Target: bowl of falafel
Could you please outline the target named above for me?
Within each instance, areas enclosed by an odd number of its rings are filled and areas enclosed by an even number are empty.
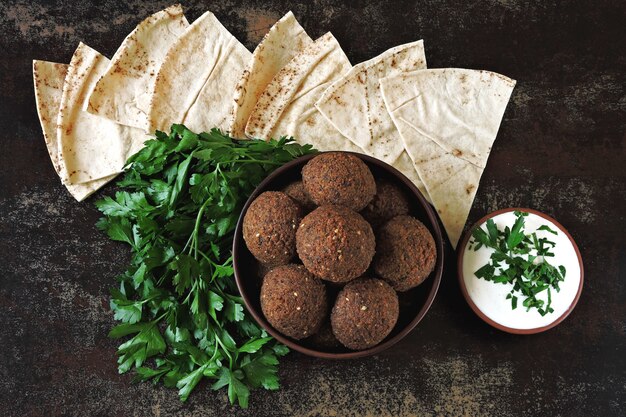
[[[334,151],[301,157],[277,169],[256,188],[244,206],[235,231],[233,246],[233,260],[236,282],[247,309],[258,323],[271,335],[289,347],[310,356],[335,359],[363,357],[381,352],[398,342],[417,326],[431,306],[440,284],[443,268],[443,238],[434,210],[410,180],[389,165],[375,158],[355,153]]]

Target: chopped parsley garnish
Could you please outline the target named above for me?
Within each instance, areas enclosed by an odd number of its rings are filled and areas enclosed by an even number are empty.
[[[234,229],[244,203],[256,186],[274,169],[300,156],[314,152],[310,145],[301,146],[286,138],[266,142],[259,140],[234,140],[217,130],[196,134],[181,125],[173,125],[169,136],[161,131],[128,161],[129,169],[118,185],[121,189],[114,198],[106,197],[95,204],[104,215],[97,224],[111,239],[127,243],[132,251],[131,263],[126,272],[118,277],[119,288],[113,289],[110,304],[116,320],[122,322],[111,330],[109,337],[125,339],[117,351],[120,374],[135,368],[137,381],[163,382],[165,386],[178,388],[181,400],[185,401],[201,379],[214,380],[210,388],[217,390],[226,387],[231,405],[237,401],[241,407],[247,407],[250,389],[262,387],[272,391],[279,387],[277,372],[278,357],[285,355],[289,350],[267,335],[245,310],[234,281],[231,249]]]
[[[476,251],[484,246],[494,250],[490,257],[490,262],[475,271],[475,276],[495,283],[514,284],[506,298],[511,300],[512,309],[516,309],[518,304],[518,297],[523,298],[522,305],[528,311],[533,307],[543,316],[554,311],[551,305],[551,290],[560,291],[559,283],[565,280],[566,271],[564,266],[555,267],[548,262],[546,258],[553,257],[554,242],[545,237],[538,238],[536,231],[527,235],[524,230],[526,217],[529,213],[515,211],[516,221],[510,229],[507,225],[503,231],[499,230],[493,219],[487,219],[485,231],[482,227],[477,227],[473,232],[468,249]],[[546,225],[536,229],[557,235],[559,233]],[[547,290],[547,302],[537,298],[537,294]]]

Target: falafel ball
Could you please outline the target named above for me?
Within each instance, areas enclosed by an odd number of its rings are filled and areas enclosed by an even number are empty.
[[[371,224],[373,228],[376,228],[394,217],[401,215],[405,215],[409,213],[409,202],[404,192],[399,187],[388,181],[384,180],[376,180],[376,194],[371,202],[361,211],[361,215]]]
[[[269,191],[261,194],[250,204],[243,221],[243,236],[248,248],[256,259],[270,266],[275,266],[288,263],[295,256],[295,239],[296,229],[302,217],[301,208],[292,199],[282,192]]]
[[[424,224],[410,216],[403,215],[393,218],[377,230],[377,246],[373,266],[375,272],[384,279],[389,282],[396,291],[406,291],[419,285],[430,275],[434,268],[437,256],[435,242],[431,234]]]
[[[389,284],[382,280],[374,278],[363,278],[349,282],[338,295],[331,314],[331,323],[333,332],[336,338],[346,347],[353,350],[363,350],[379,344],[393,329],[398,319],[399,313],[399,304],[397,294]]]
[[[323,350],[336,350],[337,348],[341,348],[342,344],[337,339],[332,331],[330,320],[325,320],[318,331],[308,339],[308,341],[312,347],[317,348]]]
[[[362,210],[373,198],[376,193],[376,185],[372,173],[366,164],[357,156],[343,152],[328,152],[319,155],[311,159],[302,169],[302,179],[305,190],[317,205],[340,205],[356,211]]]
[[[257,276],[261,281],[267,273],[271,271],[274,267],[264,263],[260,262],[255,262],[256,266],[255,271],[256,269]]]
[[[304,188],[302,181],[296,181],[286,186],[282,191],[290,197],[299,204],[305,213],[308,213],[316,208],[315,204],[308,194]]]
[[[289,264],[274,268],[265,275],[261,289],[261,308],[268,322],[281,333],[294,339],[300,339],[308,337],[317,332],[325,319],[328,309],[326,291],[324,284],[301,265]]]
[[[263,280],[264,276],[275,267],[268,265],[261,262],[253,262],[252,269],[253,275],[252,273],[248,280],[254,283],[256,290],[260,290]]]
[[[322,206],[310,213],[301,221],[296,234],[296,246],[298,255],[307,269],[319,278],[334,282],[347,282],[362,275],[369,267],[375,252],[375,238],[371,226],[358,213],[341,206]]]

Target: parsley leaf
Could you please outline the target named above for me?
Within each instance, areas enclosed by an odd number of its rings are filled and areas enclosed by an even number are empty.
[[[288,353],[288,349],[267,335],[254,321],[245,309],[234,282],[231,249],[233,231],[245,201],[257,185],[274,169],[297,157],[315,152],[310,145],[302,146],[285,137],[269,141],[233,139],[216,129],[198,134],[190,131],[183,125],[173,125],[170,134],[156,132],[155,138],[146,142],[145,147],[129,159],[125,176],[118,183],[120,190],[114,196],[101,199],[95,204],[104,216],[96,225],[112,239],[130,245],[132,257],[127,271],[118,277],[119,287],[112,290],[110,303],[115,319],[121,322],[108,335],[114,339],[126,338],[117,351],[120,374],[135,369],[135,381],[150,381],[179,389],[180,400],[185,401],[202,379],[213,379],[212,390],[227,388],[229,401],[247,408],[250,390],[256,388],[275,389],[279,387],[277,372],[278,358]]]
[[[484,246],[493,250],[490,256],[490,261],[475,271],[474,275],[478,278],[497,283],[513,285],[506,299],[511,299],[511,306],[514,311],[518,305],[518,295],[525,296],[522,305],[528,311],[534,307],[542,316],[554,311],[551,307],[551,288],[560,291],[559,282],[564,281],[566,270],[562,265],[556,268],[544,259],[555,255],[550,251],[556,244],[544,237],[538,239],[536,231],[546,231],[555,235],[559,233],[544,224],[530,235],[526,235],[524,230],[526,217],[529,213],[515,211],[516,219],[512,228],[505,227],[504,231],[500,231],[494,221],[490,218],[486,223],[487,233],[480,226],[473,230],[469,247],[475,251]],[[547,302],[536,297],[539,293],[547,290]],[[506,264],[505,268],[502,263]]]

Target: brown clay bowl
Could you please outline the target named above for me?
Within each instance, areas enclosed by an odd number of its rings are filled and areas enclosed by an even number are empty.
[[[430,308],[439,287],[443,270],[443,239],[434,210],[424,198],[418,189],[401,173],[389,165],[377,159],[365,155],[354,153],[367,164],[376,179],[386,179],[392,181],[403,189],[408,197],[411,205],[410,214],[423,222],[430,231],[436,243],[437,259],[435,269],[429,278],[419,286],[405,293],[399,293],[400,311],[398,322],[388,337],[379,344],[366,350],[354,351],[341,347],[323,349],[316,347],[308,340],[295,340],[281,334],[268,323],[263,314],[260,305],[260,288],[261,280],[257,261],[248,250],[243,239],[243,219],[251,202],[262,192],[273,190],[280,190],[291,182],[301,179],[301,169],[315,155],[307,155],[290,162],[279,168],[268,176],[254,191],[245,204],[236,227],[233,245],[233,262],[236,282],[247,309],[260,326],[279,341],[292,349],[314,357],[333,359],[346,359],[362,357],[377,354],[391,347],[405,337],[422,319]]]
[[[458,269],[457,273],[461,290],[465,299],[472,310],[485,322],[495,328],[512,334],[527,335],[539,333],[546,331],[558,325],[569,316],[578,302],[582,291],[584,278],[584,268],[581,254],[577,245],[572,237],[569,233],[561,224],[551,217],[543,213],[533,209],[516,207],[498,210],[488,214],[475,223],[464,236],[460,244],[457,248],[457,263]],[[531,213],[552,222],[570,241],[576,254],[580,268],[580,280],[576,294],[573,300],[567,309],[558,317],[554,321],[547,325],[539,327],[525,329],[521,329],[505,326],[495,321],[482,312],[473,301],[468,292],[465,282],[463,270],[463,265],[465,250],[474,230],[485,223],[489,219],[504,213],[512,212],[513,211],[519,211]]]

